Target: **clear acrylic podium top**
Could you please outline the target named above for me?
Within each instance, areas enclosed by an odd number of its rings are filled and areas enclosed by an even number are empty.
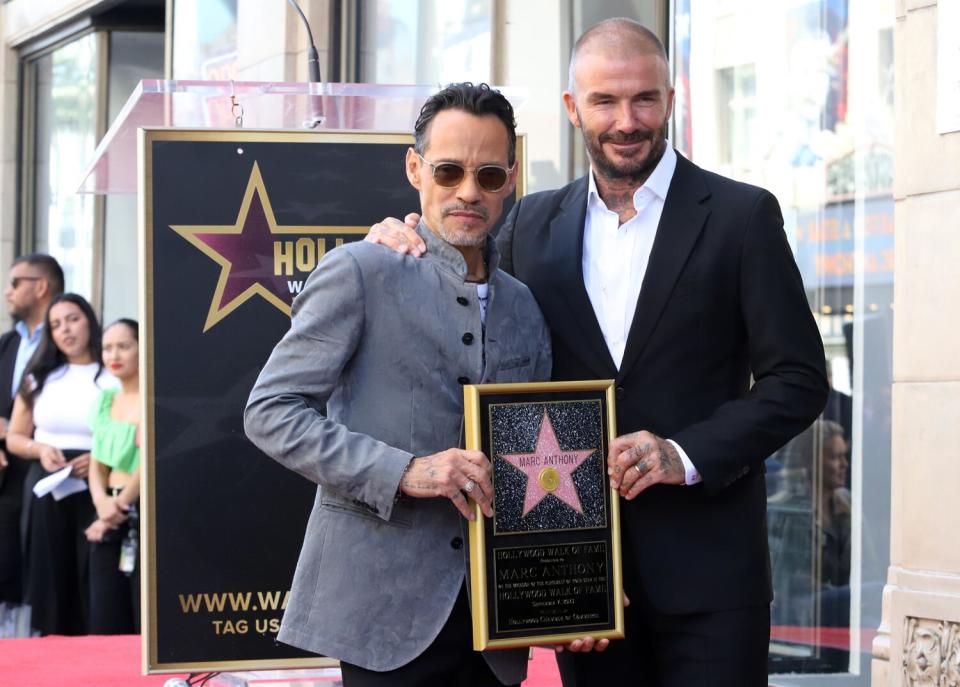
[[[200,129],[227,129],[241,127],[246,130],[357,130],[411,133],[423,103],[439,86],[326,83],[284,83],[262,82],[141,80],[95,151],[93,161],[84,174],[78,192],[99,194],[137,192],[137,130],[144,127],[162,127]],[[522,101],[522,90],[497,87],[517,110]]]

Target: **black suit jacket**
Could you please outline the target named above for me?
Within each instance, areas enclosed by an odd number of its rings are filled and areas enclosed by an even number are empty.
[[[8,466],[0,472],[0,602],[19,603],[21,599],[21,518],[24,484],[28,463],[11,454],[7,454]],[[20,337],[14,329],[0,336],[0,416],[9,420],[12,410],[14,398],[11,389],[13,374]],[[5,440],[0,440],[0,450],[5,450]]]
[[[553,333],[553,380],[616,378],[617,425],[620,434],[645,429],[679,443],[701,474],[704,482],[695,486],[655,486],[630,502],[622,501],[626,591],[666,613],[708,612],[768,603],[772,597],[766,527],[765,458],[810,424],[822,410],[828,390],[822,341],[807,303],[801,278],[785,236],[779,204],[769,192],[707,172],[679,155],[665,203],[619,371],[611,358],[582,280],[582,245],[588,185],[586,176],[559,190],[525,196],[512,208],[497,237],[502,267],[529,285]]]
[[[0,416],[9,420],[11,415],[15,397],[11,389],[17,354],[21,337],[16,330],[12,329],[0,336]]]

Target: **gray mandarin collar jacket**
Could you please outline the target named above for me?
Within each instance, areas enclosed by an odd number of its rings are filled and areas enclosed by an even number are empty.
[[[487,242],[489,293],[484,336],[475,284],[464,282],[466,264],[458,250],[436,237],[421,223],[417,230],[427,243],[427,255],[417,260],[362,241],[328,252],[294,302],[291,328],[275,348],[250,395],[245,414],[245,432],[259,448],[285,466],[319,485],[279,636],[283,642],[378,671],[395,669],[411,661],[429,646],[449,616],[467,571],[466,523],[448,499],[396,499],[401,475],[411,458],[461,445],[464,383],[547,381],[552,371],[549,333],[534,298],[523,284],[496,268],[500,260],[492,241]],[[526,650],[485,653],[488,662],[502,681],[518,684],[526,673]]]

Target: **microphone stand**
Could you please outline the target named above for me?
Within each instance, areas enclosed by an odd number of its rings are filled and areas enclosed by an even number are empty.
[[[318,53],[309,23],[301,8],[295,0],[288,0],[289,4],[297,11],[307,31],[309,46],[307,50],[309,82],[321,84],[321,76]],[[318,97],[310,96],[309,100],[311,105],[309,119],[304,122],[304,126],[311,129],[323,124],[325,120],[322,104],[322,96]]]

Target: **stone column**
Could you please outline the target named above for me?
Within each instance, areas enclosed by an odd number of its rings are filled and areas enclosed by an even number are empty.
[[[895,38],[895,82],[896,149],[895,216],[896,235],[891,527],[891,562],[883,598],[883,622],[873,647],[872,684],[876,687],[960,687],[960,460],[957,455],[960,437],[960,277],[960,132],[937,134],[937,3],[932,0],[897,0]]]

